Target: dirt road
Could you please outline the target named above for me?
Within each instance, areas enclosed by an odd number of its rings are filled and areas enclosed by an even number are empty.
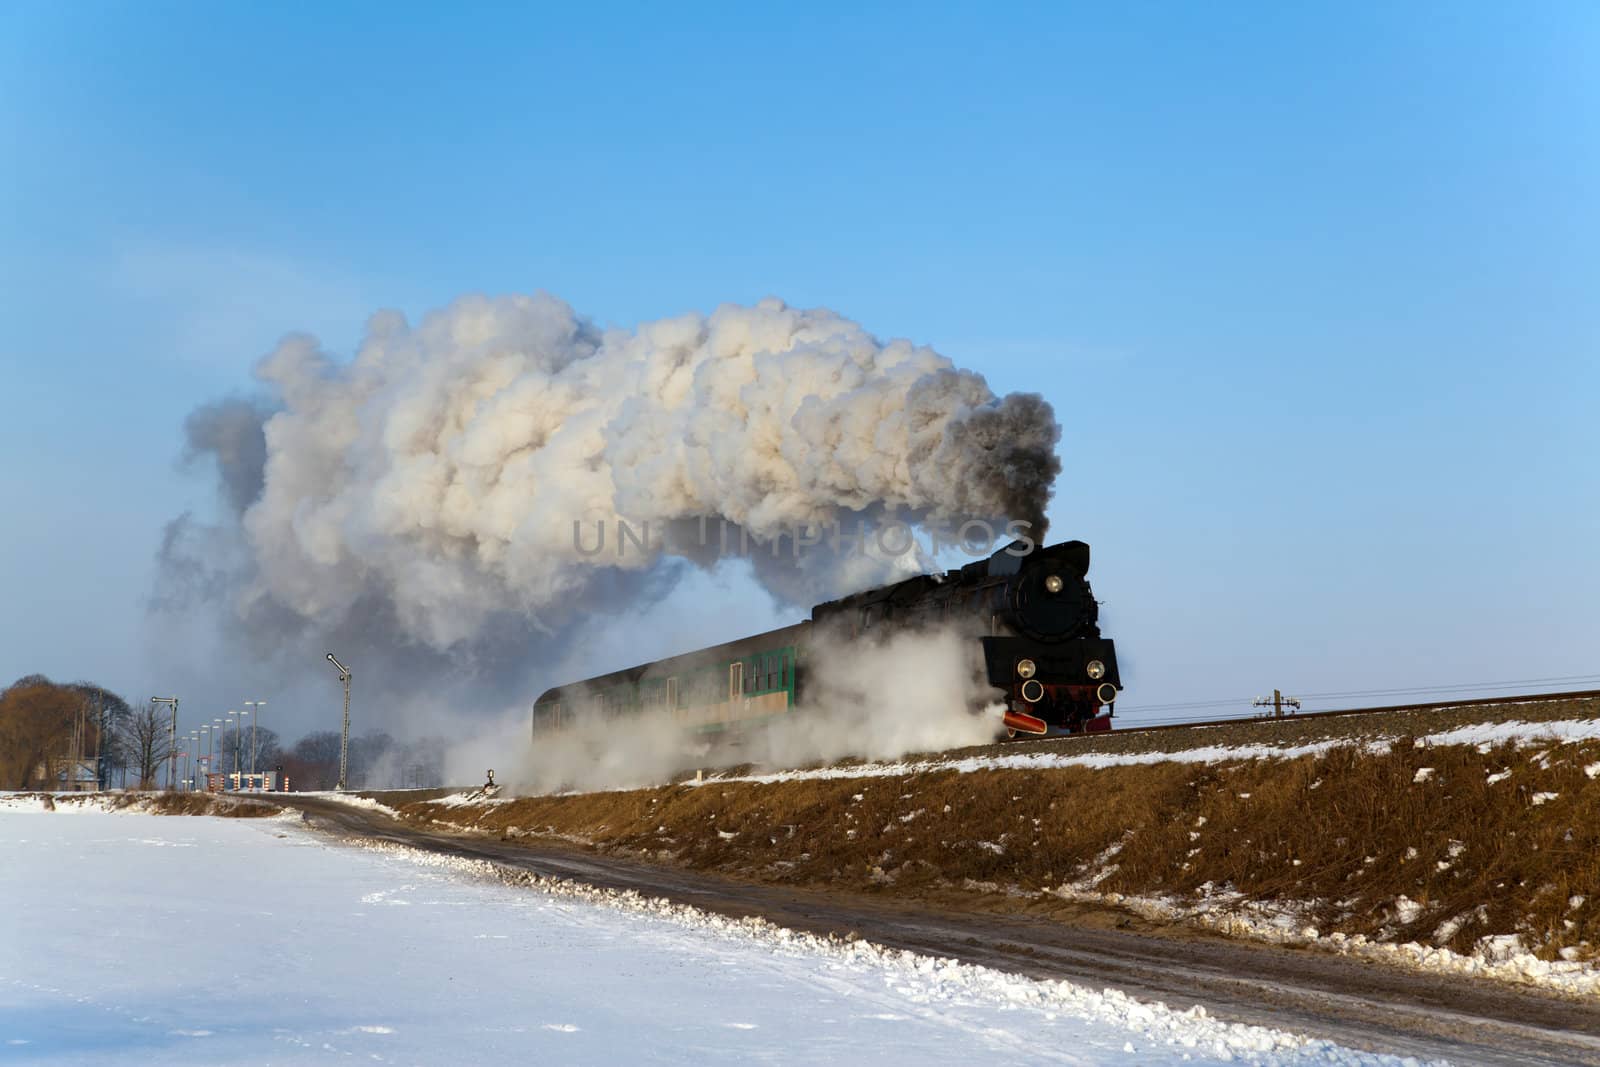
[[[1181,1009],[1198,1003],[1220,1018],[1301,1032],[1354,1047],[1470,1065],[1600,1064],[1600,1004],[1579,1003],[1482,980],[1418,975],[1347,957],[1240,942],[1147,922],[1109,910],[1085,908],[1075,921],[940,910],[855,894],[814,892],[748,883],[543,843],[507,842],[488,837],[425,832],[376,812],[320,798],[288,796],[273,800],[303,810],[310,824],[333,834],[383,840],[440,853],[463,856],[606,888],[633,890],[730,916],[758,916],[789,928],[821,934],[854,934],[876,943],[1042,978],[1065,979],[1097,989],[1108,987]]]

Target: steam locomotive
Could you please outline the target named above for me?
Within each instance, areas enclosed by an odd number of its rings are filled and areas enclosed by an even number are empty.
[[[1087,579],[1091,551],[1085,542],[1069,541],[1045,548],[1019,541],[956,570],[920,576],[814,606],[809,620],[755,636],[661,660],[549,690],[533,705],[533,734],[597,716],[610,718],[642,713],[668,714],[686,729],[707,734],[747,728],[788,713],[804,702],[807,678],[826,667],[816,660],[831,640],[861,641],[905,630],[951,628],[981,645],[984,676],[996,702],[1004,703],[1004,729],[1009,736],[1094,732],[1110,729],[1115,700],[1122,687],[1112,640],[1099,636],[1098,607]]]

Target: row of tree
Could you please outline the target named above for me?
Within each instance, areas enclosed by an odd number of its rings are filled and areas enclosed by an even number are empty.
[[[127,787],[150,789],[167,783],[169,769],[177,764],[179,776],[200,773],[199,757],[209,755],[212,769],[221,773],[278,770],[288,777],[291,787],[298,790],[332,789],[338,782],[340,735],[337,731],[313,732],[284,750],[275,731],[250,725],[225,728],[196,749],[186,733],[172,742],[170,710],[157,706],[132,707],[118,695],[89,682],[61,684],[33,674],[0,691],[0,790],[54,789],[68,787],[63,776],[92,775],[98,788]],[[349,739],[347,785],[353,789],[440,785],[444,742],[438,738],[403,744],[381,731]]]
[[[349,739],[347,786],[352,789],[421,787],[442,785],[444,740],[435,738],[412,742],[399,742],[387,733],[377,732]],[[293,788],[300,790],[333,789],[337,783],[341,737],[338,731],[314,732],[302,738],[281,759],[280,763]]]
[[[136,740],[132,709],[119,696],[89,682],[58,684],[41,675],[30,675],[0,691],[0,789],[56,788],[63,773],[78,776],[82,760],[88,760],[98,786],[109,787],[113,773],[128,767],[141,754]]]

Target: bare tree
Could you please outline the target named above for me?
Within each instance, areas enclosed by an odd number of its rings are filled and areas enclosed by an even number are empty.
[[[125,747],[129,767],[137,773],[139,790],[154,789],[160,767],[172,755],[171,718],[167,710],[154,705],[146,705],[132,710],[120,726],[121,741]]]
[[[92,725],[87,736],[92,743],[85,753],[97,757],[96,775],[99,788],[109,788],[114,770],[127,768],[128,759],[122,726],[131,714],[131,709],[125,700],[114,693],[90,682],[77,682],[68,687],[80,694],[85,717]]]
[[[269,728],[246,725],[241,727],[227,726],[219,735],[215,750],[220,754],[216,768],[217,772],[230,773],[234,770],[236,757],[238,770],[243,773],[251,773],[252,753],[254,748],[254,770],[258,772],[271,770],[282,762],[283,757],[277,733]]]

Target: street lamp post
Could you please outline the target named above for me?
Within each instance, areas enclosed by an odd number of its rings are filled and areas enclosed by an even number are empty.
[[[260,714],[259,709],[268,703],[262,699],[261,701],[245,701],[244,703],[255,711],[255,716],[252,720],[252,740],[250,766],[250,772],[253,777],[257,772],[257,735]]]
[[[231,734],[233,753],[233,773],[236,777],[238,771],[237,746],[238,734],[237,711],[230,710],[227,714],[227,721],[228,731],[224,736]],[[225,760],[228,753],[223,753]],[[235,776],[235,787],[238,781]]]
[[[344,692],[344,701],[343,724],[341,740],[340,765],[339,776],[336,789],[340,791],[345,790],[347,782],[347,765],[351,672],[330,651],[325,658],[334,665],[339,672]]]
[[[240,717],[239,724],[239,731],[236,737],[236,753],[242,754],[242,728],[244,720],[244,716],[252,714],[250,710],[239,712]],[[243,762],[241,756],[236,756],[236,774],[239,773]],[[242,788],[243,779],[241,775],[239,779]]]
[[[208,750],[205,756],[201,756],[197,755],[197,763],[201,763],[205,765],[206,771],[210,772],[210,754],[209,750],[211,726],[207,723],[202,725],[199,729],[199,733],[202,740],[206,740],[208,744]]]
[[[208,760],[208,771],[215,773],[216,768],[214,756],[222,754],[222,738],[220,732],[224,719],[219,717],[213,720],[214,725],[212,733],[213,739],[213,751],[211,756]]]

